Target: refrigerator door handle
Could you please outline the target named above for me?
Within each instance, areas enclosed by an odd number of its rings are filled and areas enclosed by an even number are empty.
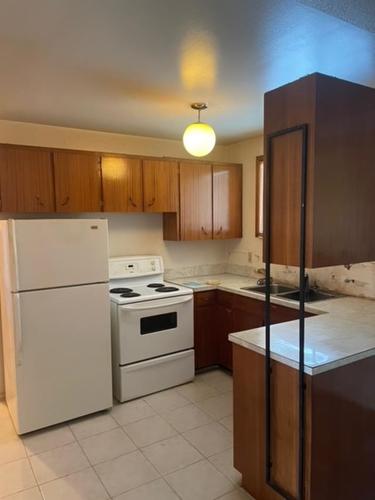
[[[20,299],[17,293],[13,296],[14,306],[14,328],[15,336],[14,334],[15,342],[15,357],[17,366],[21,366],[23,359],[23,343],[22,326],[20,310]]]

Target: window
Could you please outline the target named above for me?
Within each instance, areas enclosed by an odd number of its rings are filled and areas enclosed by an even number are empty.
[[[256,231],[256,237],[263,238],[263,204],[264,200],[263,196],[264,192],[264,156],[257,156],[256,159],[256,211],[255,209],[256,217],[255,225]]]

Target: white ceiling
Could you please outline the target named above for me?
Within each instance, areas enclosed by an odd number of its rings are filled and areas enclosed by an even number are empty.
[[[375,17],[374,1],[292,0],[0,0],[0,119],[5,119],[158,137],[180,138],[186,124],[196,119],[188,104],[194,101],[207,101],[210,109],[201,116],[215,127],[220,142],[230,142],[261,131],[262,125],[263,92],[316,71],[375,86],[375,36],[372,32],[371,15]],[[341,2],[343,9],[336,9]]]

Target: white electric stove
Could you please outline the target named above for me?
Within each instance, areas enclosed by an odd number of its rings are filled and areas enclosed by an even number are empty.
[[[193,293],[191,289],[165,282],[163,263],[161,256],[132,256],[109,259],[111,313],[113,376],[114,395],[121,402],[139,397],[190,381],[194,378]]]

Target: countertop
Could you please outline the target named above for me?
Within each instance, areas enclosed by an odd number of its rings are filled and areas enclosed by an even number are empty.
[[[317,315],[305,319],[305,374],[314,375],[375,355],[375,300],[346,296],[307,304],[305,310]],[[187,277],[171,280],[177,284],[191,287],[195,292],[219,289],[264,301],[264,295],[258,293],[242,290],[242,287],[256,285],[256,280],[248,277],[229,274],[220,275]],[[271,326],[271,358],[297,369],[299,352],[298,345],[299,321],[292,321]],[[229,338],[232,342],[259,353],[265,354],[265,327],[230,334]],[[271,297],[271,302],[287,307],[298,309],[298,302],[285,299],[281,297]]]

